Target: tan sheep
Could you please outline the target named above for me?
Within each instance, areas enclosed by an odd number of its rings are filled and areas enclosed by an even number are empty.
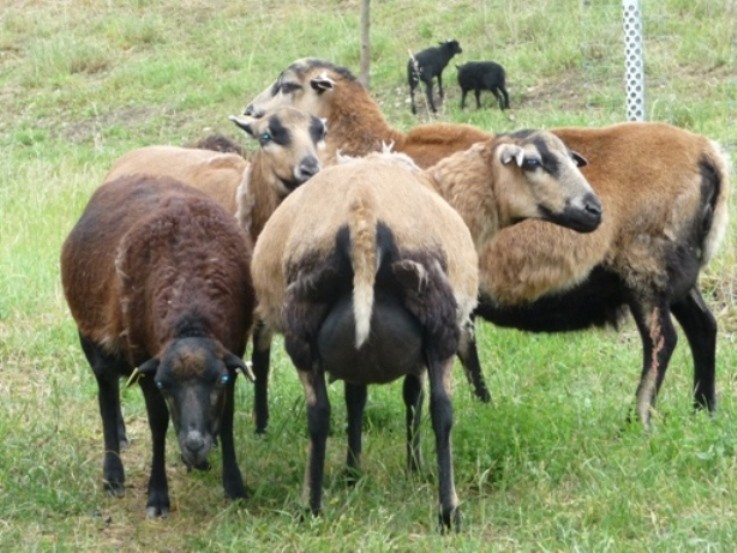
[[[375,154],[327,168],[284,200],[267,223],[255,246],[252,271],[258,302],[257,317],[267,329],[285,334],[285,345],[302,381],[306,398],[310,445],[302,498],[315,514],[321,510],[324,461],[330,409],[324,376],[345,380],[348,417],[348,468],[359,468],[361,448],[361,423],[367,384],[389,382],[404,375],[404,398],[407,411],[407,446],[409,467],[416,467],[420,461],[418,431],[423,396],[421,378],[427,371],[431,389],[430,412],[436,437],[439,474],[440,518],[442,528],[459,527],[458,502],[453,482],[450,431],[452,424],[450,386],[453,358],[473,337],[469,318],[476,304],[478,262],[472,236],[460,215],[435,190],[442,189],[452,198],[454,189],[473,185],[478,190],[474,202],[487,212],[480,234],[492,235],[500,228],[528,217],[539,217],[590,232],[601,220],[600,204],[565,146],[550,133],[535,133],[523,138],[505,137],[478,145],[423,173],[406,154]]]

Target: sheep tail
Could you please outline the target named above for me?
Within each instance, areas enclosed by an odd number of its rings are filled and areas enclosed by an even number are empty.
[[[374,299],[374,284],[378,266],[376,231],[377,227],[375,200],[371,195],[364,194],[353,198],[350,204],[349,228],[351,239],[351,259],[354,273],[353,282],[353,303],[355,323],[355,348],[359,348],[365,343],[369,336]]]
[[[725,235],[728,224],[729,162],[727,154],[717,143],[711,141],[712,150],[706,160],[702,161],[702,173],[711,185],[712,189],[712,194],[706,206],[702,221],[706,225],[702,248],[702,266],[706,264],[716,252]]]

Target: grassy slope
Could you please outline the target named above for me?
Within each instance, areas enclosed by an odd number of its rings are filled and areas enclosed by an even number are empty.
[[[621,427],[632,398],[640,361],[639,339],[629,324],[620,333],[594,332],[562,336],[532,336],[480,325],[481,354],[495,399],[493,407],[478,407],[459,377],[454,438],[457,484],[466,522],[462,535],[442,538],[434,534],[434,452],[429,424],[423,426],[427,470],[417,475],[404,474],[403,415],[398,386],[373,389],[366,418],[365,475],[355,490],[345,490],[338,476],[344,448],[340,386],[332,385],[335,436],[329,446],[325,518],[299,523],[296,511],[306,444],[301,393],[288,360],[276,347],[272,428],[267,439],[254,438],[250,420],[251,390],[240,382],[237,450],[254,497],[244,510],[223,501],[218,472],[185,475],[173,442],[168,465],[175,511],[166,521],[143,518],[149,449],[145,412],[137,389],[125,393],[125,410],[134,443],[124,456],[130,489],[122,501],[105,498],[100,487],[101,442],[94,381],[85,366],[60,289],[57,263],[60,245],[113,158],[130,148],[149,143],[184,143],[215,130],[238,136],[226,120],[293,59],[313,54],[358,69],[358,1],[253,2],[97,2],[89,0],[19,2],[9,1],[0,14],[0,265],[0,550],[243,550],[392,549],[605,550],[729,550],[735,541],[734,510],[737,504],[735,339],[736,335],[734,225],[723,250],[702,279],[721,323],[718,358],[720,412],[716,420],[689,416],[690,357],[683,343],[675,353],[661,399],[655,433],[645,437],[637,426]],[[492,57],[507,67],[513,109],[505,115],[494,109],[459,111],[454,69],[446,71],[447,101],[438,119],[469,122],[488,129],[608,124],[624,118],[619,2],[582,10],[578,2],[554,0],[533,3],[449,1],[438,6],[410,0],[373,4],[372,92],[393,124],[405,130],[418,121],[409,114],[404,73],[407,53],[453,35],[466,50],[458,62]],[[649,115],[707,134],[736,155],[737,84],[735,80],[737,7],[729,0],[666,0],[646,9],[648,96]]]

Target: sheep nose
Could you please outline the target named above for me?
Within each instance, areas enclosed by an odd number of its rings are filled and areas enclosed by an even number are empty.
[[[601,218],[603,211],[603,207],[599,199],[596,196],[590,195],[585,198],[584,203],[584,210],[593,217]]]
[[[314,156],[310,156],[304,159],[303,159],[299,166],[298,170],[301,178],[306,180],[318,173],[320,169],[319,162]]]
[[[190,432],[187,437],[185,443],[188,450],[193,453],[197,453],[204,448],[205,442],[201,435],[198,433]]]

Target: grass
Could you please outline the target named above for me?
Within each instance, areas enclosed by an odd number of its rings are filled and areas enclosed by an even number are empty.
[[[737,415],[737,276],[733,222],[721,253],[703,273],[702,283],[720,324],[718,363],[719,414],[713,419],[690,411],[691,359],[683,338],[673,358],[650,434],[624,422],[631,407],[641,359],[639,337],[630,322],[620,332],[596,331],[566,335],[531,335],[479,325],[481,356],[494,401],[489,407],[476,404],[460,374],[456,384],[454,442],[456,481],[465,523],[460,535],[440,536],[434,530],[436,493],[433,439],[427,414],[423,425],[424,469],[415,475],[404,472],[403,411],[399,384],[371,389],[365,424],[364,474],[355,489],[346,489],[339,476],[344,454],[341,385],[331,385],[334,436],[329,440],[324,517],[302,521],[297,506],[305,458],[306,426],[300,386],[280,345],[275,348],[271,427],[267,437],[255,437],[250,416],[252,389],[239,382],[235,444],[253,498],[242,508],[223,499],[218,471],[187,474],[171,439],[168,464],[173,511],[167,520],[146,520],[144,511],[150,444],[143,401],[137,389],[124,392],[124,412],[133,443],[123,455],[129,483],[124,499],[106,498],[101,487],[101,435],[94,380],[85,364],[60,288],[58,257],[61,244],[113,159],[135,146],[157,143],[185,144],[215,130],[237,137],[227,120],[295,58],[314,54],[358,70],[358,0],[217,3],[68,0],[63,2],[9,0],[0,15],[0,261],[0,549],[11,551],[389,551],[731,551],[735,542]],[[513,109],[501,114],[484,95],[486,109],[461,111],[453,66],[445,73],[447,97],[437,118],[501,131],[524,127],[599,126],[625,117],[620,2],[526,2],[454,0],[438,5],[419,0],[372,4],[372,91],[392,125],[405,129],[432,117],[410,115],[405,77],[406,55],[440,40],[457,37],[465,50],[458,62],[488,58],[505,64]],[[644,4],[648,116],[706,134],[737,156],[737,79],[737,4],[732,0],[665,0]]]

